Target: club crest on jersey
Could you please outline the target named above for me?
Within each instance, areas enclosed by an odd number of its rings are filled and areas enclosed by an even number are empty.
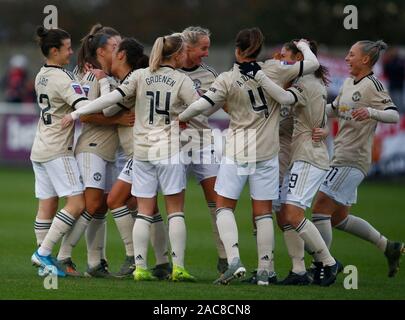
[[[290,113],[290,107],[285,105],[282,105],[280,111],[280,115],[283,117],[287,117]]]
[[[293,65],[296,63],[292,61],[281,61],[279,62],[283,65]]]
[[[82,88],[79,84],[75,83],[72,83],[71,85],[74,90],[77,94],[83,94]]]
[[[98,182],[99,181],[101,180],[102,176],[99,172],[97,172],[93,175],[93,179]]]
[[[195,89],[197,89],[197,90],[201,88],[201,81],[198,79],[194,79],[193,81]]]
[[[352,100],[355,102],[359,101],[361,97],[361,95],[359,91],[355,91],[357,92],[354,92],[352,96]]]

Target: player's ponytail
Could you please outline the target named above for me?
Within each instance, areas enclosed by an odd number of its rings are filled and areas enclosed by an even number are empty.
[[[131,69],[135,70],[141,68],[147,68],[149,63],[149,57],[144,54],[144,48],[142,44],[138,42],[135,38],[125,38],[120,44],[118,48],[118,52],[124,51],[126,58],[126,62]]]
[[[48,57],[50,49],[54,47],[58,49],[63,45],[62,41],[66,39],[71,39],[70,34],[65,31],[61,29],[52,29],[48,30],[42,26],[38,26],[36,30],[37,40],[42,52],[45,57]]]
[[[386,50],[388,46],[387,45],[383,40],[373,41],[365,40],[364,40],[356,42],[361,46],[362,53],[365,55],[369,56],[370,60],[370,66],[373,67],[379,59],[381,50]]]
[[[167,60],[182,50],[184,45],[184,39],[181,33],[175,33],[169,36],[159,37],[156,39],[151,51],[149,62],[150,71],[154,72],[158,70],[163,61]]]
[[[239,48],[241,55],[245,58],[250,58],[255,59],[260,54],[263,44],[264,40],[264,36],[259,28],[252,28],[248,29],[244,29],[239,32],[236,37],[235,44],[237,48]]]
[[[86,63],[92,64],[96,69],[101,67],[96,58],[96,52],[97,48],[102,47],[110,37],[116,36],[120,36],[119,32],[113,28],[104,26],[98,23],[91,27],[90,32],[86,36],[81,39],[81,45],[78,51],[78,69],[79,73],[84,73]],[[102,34],[106,36],[102,39]]]

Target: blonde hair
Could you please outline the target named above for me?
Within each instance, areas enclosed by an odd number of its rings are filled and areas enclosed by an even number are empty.
[[[364,40],[356,42],[361,46],[361,50],[363,54],[369,56],[370,60],[370,64],[372,68],[375,64],[378,60],[380,56],[380,52],[388,47],[387,45],[384,41],[380,40],[376,41],[374,41]]]
[[[210,37],[211,34],[209,30],[205,28],[203,28],[199,26],[190,26],[183,30],[182,33],[185,40],[189,45],[193,46],[197,44],[199,42],[200,38],[205,36]]]
[[[168,59],[182,50],[184,46],[184,36],[180,33],[175,33],[170,35],[162,37],[158,37],[155,42],[152,48],[149,61],[150,71],[154,72],[160,68],[161,62]]]

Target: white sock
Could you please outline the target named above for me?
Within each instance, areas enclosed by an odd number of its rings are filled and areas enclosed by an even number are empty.
[[[133,240],[135,263],[136,267],[141,267],[139,268],[147,269],[147,257],[148,247],[150,235],[150,230],[153,219],[149,216],[147,216],[141,213],[138,213],[137,218],[134,224],[133,231],[132,236],[133,234]]]
[[[342,222],[335,226],[337,229],[342,230],[374,244],[382,251],[384,252],[386,248],[387,242],[387,238],[385,237],[379,232],[368,222],[356,216],[352,215],[348,215]]]
[[[104,213],[96,213],[93,217],[86,230],[87,257],[87,260],[89,268],[92,268],[100,264],[100,260],[103,258],[103,254],[105,238],[105,234],[106,214]]]
[[[168,216],[169,232],[169,236],[172,254],[172,259],[173,265],[178,265],[176,266],[184,267],[184,259],[186,243],[186,227],[184,217],[184,212],[177,212],[169,215]]]
[[[102,246],[101,255],[101,259],[105,259],[103,260],[107,261],[106,249],[107,241],[107,214],[105,214],[105,217],[104,222],[101,227],[99,233],[100,231],[100,242],[102,239]]]
[[[168,237],[166,227],[164,222],[160,213],[156,213],[152,216],[153,220],[151,227],[151,236],[150,234],[152,246],[154,250],[156,262],[154,263],[157,265],[169,263],[168,250]]]
[[[113,217],[120,235],[125,247],[126,256],[134,256],[133,240],[132,235],[133,228],[135,220],[132,215],[127,206],[122,206],[122,207],[111,210]]]
[[[55,244],[63,237],[65,233],[69,231],[72,227],[76,219],[69,213],[65,209],[61,209],[56,215],[47,234],[38,250],[38,254],[45,256],[50,255]]]
[[[332,241],[332,233],[331,216],[329,215],[318,213],[314,213],[312,216],[312,221],[320,233],[328,248],[330,248]]]
[[[292,272],[301,275],[305,274],[306,270],[305,266],[304,253],[304,241],[294,229],[291,225],[283,225],[283,235],[286,246],[290,257],[292,261]]]
[[[34,226],[34,231],[35,233],[37,246],[40,246],[42,243],[48,232],[50,228],[52,223],[52,219],[40,219],[36,218]]]
[[[72,249],[76,246],[87,227],[92,219],[92,217],[85,210],[76,221],[71,229],[66,233],[62,239],[62,241],[57,258],[59,260],[63,260],[72,256]]]
[[[210,212],[212,228],[214,239],[218,254],[218,257],[222,259],[226,259],[226,253],[224,245],[221,240],[218,229],[216,221],[216,206],[215,202],[208,202],[208,207]]]
[[[228,265],[229,263],[230,265],[234,258],[240,259],[238,244],[238,231],[236,222],[233,211],[228,208],[218,208],[217,211],[217,223],[219,234],[224,245],[227,256]]]
[[[273,252],[271,260],[269,262],[269,267],[268,265],[270,275],[275,272],[274,263],[274,253],[275,241],[273,237]],[[253,230],[253,235],[255,239],[256,245],[257,247],[257,228],[256,228],[254,229]],[[274,226],[273,229],[274,231]]]
[[[301,238],[305,241],[305,244],[310,251],[311,251],[314,256],[315,260],[322,262],[324,266],[330,266],[336,263],[334,259],[331,255],[326,245],[319,232],[312,222],[304,218],[296,229]]]
[[[255,217],[255,221],[257,229],[257,241],[258,263],[258,270],[265,270],[270,273],[270,264],[273,259],[274,241],[274,230],[272,218],[272,214],[266,214],[259,216]]]

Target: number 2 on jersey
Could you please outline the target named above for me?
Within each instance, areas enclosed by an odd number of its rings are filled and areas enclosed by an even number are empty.
[[[47,113],[51,108],[48,95],[44,94],[40,94],[39,99],[39,105],[41,109],[41,115],[40,115],[45,125],[50,125],[52,122],[51,114]],[[46,100],[46,107],[44,108],[41,106],[44,104],[44,100]]]
[[[166,115],[165,124],[170,124],[170,116],[169,112],[170,104],[171,92],[166,92],[165,107],[164,111],[159,109],[160,99],[160,91],[152,92],[154,91],[148,91],[147,90],[146,95],[150,97],[150,109],[149,120],[149,124],[153,124],[154,120],[154,112],[156,111],[157,114]]]
[[[255,112],[259,112],[264,111],[265,117],[267,118],[269,117],[269,113],[267,104],[262,87],[258,87],[257,89],[259,94],[260,99],[262,103],[262,105],[257,106],[256,101],[256,99],[253,90],[248,90],[249,97],[252,105],[252,107]]]

